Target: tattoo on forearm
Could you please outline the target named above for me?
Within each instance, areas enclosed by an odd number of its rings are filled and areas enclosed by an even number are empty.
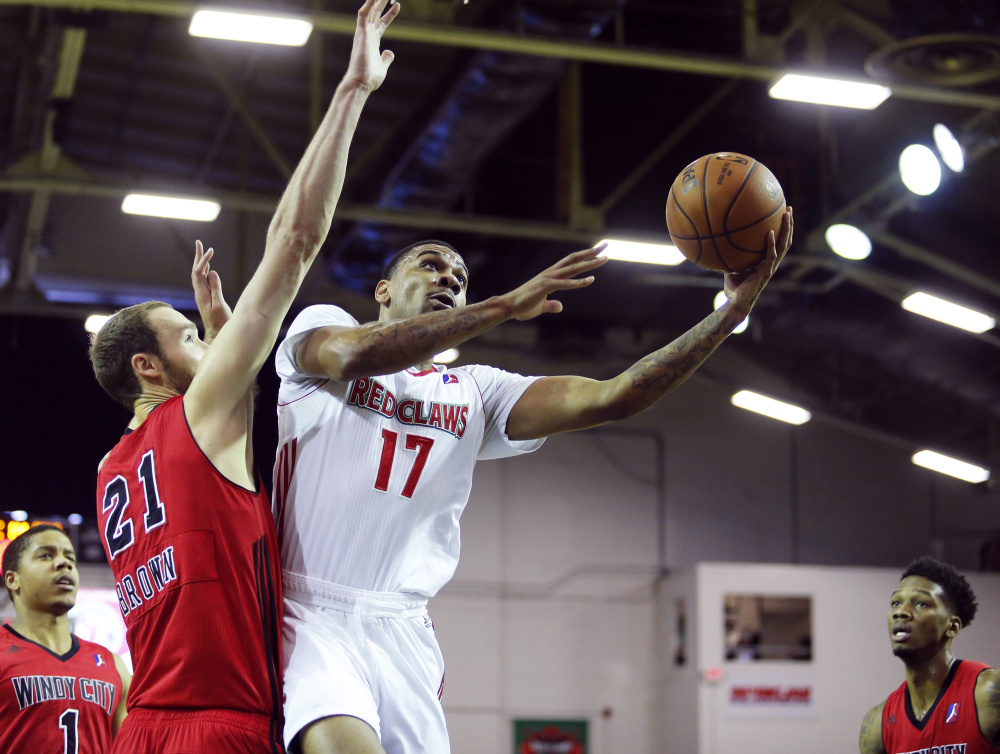
[[[367,366],[372,369],[397,370],[434,356],[434,352],[445,342],[462,342],[498,324],[501,318],[483,307],[469,306],[445,311],[428,313],[406,320],[372,323],[358,328],[357,333],[358,342],[369,354]]]
[[[627,372],[631,382],[632,392],[638,403],[635,410],[639,411],[651,405],[668,392],[681,383],[697,369],[729,334],[730,330],[725,323],[725,316],[722,310],[718,310],[700,323],[663,348],[647,356],[632,366]]]

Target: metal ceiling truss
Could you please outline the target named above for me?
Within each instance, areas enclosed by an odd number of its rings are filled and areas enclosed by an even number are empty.
[[[606,43],[566,41],[464,27],[427,24],[398,20],[387,30],[386,39],[418,43],[558,58],[577,61],[702,75],[762,80],[771,80],[786,72],[788,68],[776,64],[737,59],[648,50]],[[190,17],[198,7],[197,3],[168,0],[5,0],[0,0],[0,6],[28,6],[71,9],[79,11],[102,11],[159,15],[180,18]],[[893,84],[893,95],[897,98],[1000,111],[1000,96],[927,86]],[[314,13],[307,16],[319,32],[353,35],[356,23],[355,15],[331,13]],[[803,20],[797,22],[794,31],[810,22],[812,14],[807,11]],[[875,26],[861,18],[871,34]],[[815,5],[824,6],[830,0],[823,0]],[[855,14],[849,14],[844,18],[855,18]]]

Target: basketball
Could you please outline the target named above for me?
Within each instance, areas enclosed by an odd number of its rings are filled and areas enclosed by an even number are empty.
[[[749,269],[762,260],[766,253],[768,231],[779,233],[786,204],[781,186],[770,170],[753,158],[735,153],[714,153],[702,157],[691,163],[676,177],[670,190],[666,211],[668,231],[675,246],[691,261],[708,271],[739,272]]]

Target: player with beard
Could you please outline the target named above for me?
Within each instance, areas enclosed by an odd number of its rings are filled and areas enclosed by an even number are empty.
[[[1000,673],[985,664],[955,659],[951,650],[952,641],[974,618],[977,608],[976,598],[966,579],[951,566],[929,557],[921,557],[907,567],[890,599],[888,626],[893,653],[903,661],[907,680],[882,703],[871,709],[863,720],[859,744],[861,754],[915,754],[925,752],[940,754],[994,754],[1000,750]]]
[[[460,253],[442,241],[422,241],[400,251],[388,264],[374,292],[380,307],[378,322],[362,324],[336,306],[310,306],[295,319],[276,354],[279,388],[279,454],[275,468],[274,511],[279,534],[285,591],[286,745],[297,738],[305,754],[350,751],[398,754],[444,754],[450,747],[441,701],[445,668],[425,605],[453,575],[459,558],[459,519],[468,500],[476,461],[534,451],[548,435],[588,428],[632,416],[654,404],[696,370],[748,314],[792,242],[792,210],[787,211],[778,238],[770,234],[766,258],[749,272],[725,275],[728,304],[616,377],[601,381],[575,376],[525,377],[480,364],[448,369],[433,364],[433,356],[511,319],[526,320],[563,310],[560,301],[548,297],[591,285],[594,271],[607,261],[600,246],[571,254],[510,292],[472,304],[466,302],[469,273]]]
[[[79,581],[74,548],[68,536],[59,527],[45,524],[33,527],[14,539],[4,552],[2,565],[4,584],[17,612],[14,624],[0,626],[0,750],[6,754],[35,754],[39,752],[72,752],[76,754],[106,754],[125,716],[130,674],[120,657],[106,648],[73,635],[70,630],[68,614],[75,604]]]
[[[218,275],[209,268],[213,252],[197,243],[192,279],[206,333],[202,341],[194,324],[165,303],[149,302],[123,310],[112,316],[92,341],[91,356],[98,382],[114,399],[134,413],[125,435],[103,461],[98,476],[97,509],[104,548],[113,571],[135,669],[127,719],[115,743],[115,751],[130,754],[184,752],[240,753],[282,751],[281,584],[270,504],[254,465],[252,449],[253,383],[276,340],[283,319],[328,232],[344,180],[349,145],[367,97],[382,84],[394,55],[379,51],[382,34],[398,13],[398,4],[385,11],[388,0],[367,0],[359,11],[350,62],[322,122],[282,196],[270,226],[262,260],[233,311],[225,304]]]

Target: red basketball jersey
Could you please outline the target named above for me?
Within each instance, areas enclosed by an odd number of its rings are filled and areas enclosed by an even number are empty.
[[[250,491],[226,479],[211,464],[191,435],[180,396],[159,405],[139,428],[123,437],[106,459],[98,476],[97,509],[103,544],[116,581],[117,594],[125,621],[135,671],[126,706],[162,709],[222,709],[268,716],[275,742],[281,741],[282,705],[280,640],[282,597],[275,531],[265,490]]]
[[[65,655],[58,655],[21,635],[5,624],[0,629],[0,752],[10,754],[105,754],[111,747],[114,712],[122,699],[122,683],[111,652],[104,647],[72,636],[72,647]]]
[[[936,700],[921,721],[916,720],[905,682],[887,698],[882,717],[882,738],[887,754],[917,754],[930,751],[946,754],[997,754],[995,750],[984,737],[979,728],[974,693],[978,675],[990,667],[985,664],[958,660],[953,665]]]

